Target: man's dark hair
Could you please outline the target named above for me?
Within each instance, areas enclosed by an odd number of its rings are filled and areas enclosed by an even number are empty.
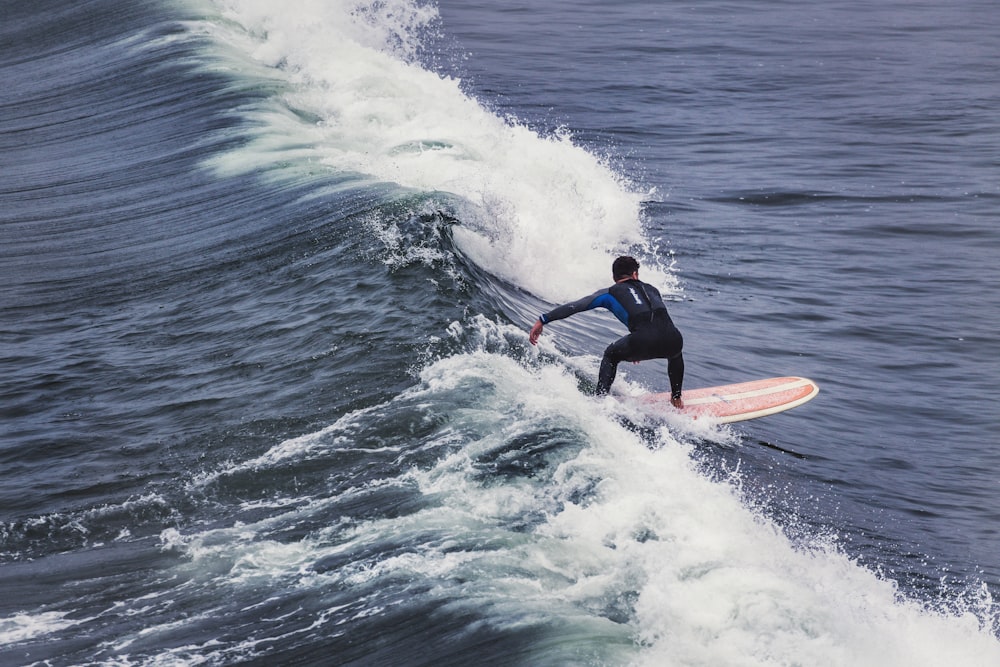
[[[619,256],[613,263],[612,267],[613,279],[617,281],[621,278],[630,276],[639,269],[639,262],[630,256]]]

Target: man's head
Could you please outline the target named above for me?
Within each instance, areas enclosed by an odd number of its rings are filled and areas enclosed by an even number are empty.
[[[632,256],[619,256],[613,263],[612,268],[613,280],[618,281],[624,278],[629,278],[639,270],[639,264]]]

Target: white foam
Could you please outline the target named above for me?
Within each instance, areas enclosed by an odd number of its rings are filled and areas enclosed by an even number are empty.
[[[11,645],[63,630],[79,623],[79,621],[66,618],[66,614],[59,612],[43,612],[41,613],[20,613],[0,619],[0,645]]]
[[[969,611],[940,612],[902,595],[893,582],[870,572],[827,544],[794,545],[773,522],[744,505],[731,485],[707,480],[689,458],[689,449],[667,431],[660,431],[658,447],[652,448],[608,416],[619,410],[613,398],[598,402],[580,396],[573,380],[548,367],[536,378],[502,357],[469,355],[447,359],[426,370],[424,379],[432,392],[474,380],[497,383],[495,393],[480,400],[481,410],[468,418],[490,422],[479,426],[480,437],[427,473],[415,473],[425,491],[439,495],[458,512],[496,519],[501,524],[532,512],[544,512],[548,518],[536,528],[531,539],[513,549],[525,573],[516,595],[542,606],[553,599],[597,610],[635,595],[631,623],[640,642],[647,647],[641,663],[652,665],[1000,665],[1000,644],[990,631],[991,621]],[[567,422],[579,428],[588,445],[562,464],[546,488],[526,483],[488,487],[469,483],[472,467],[463,463],[506,441],[519,428],[549,421]],[[574,491],[596,481],[595,492],[584,502],[570,502]],[[985,599],[979,612],[992,613],[992,600]]]
[[[187,553],[193,571],[216,573],[218,586],[365,590],[373,605],[355,613],[377,613],[378,590],[410,581],[460,614],[464,608],[498,627],[552,627],[600,645],[601,662],[652,665],[788,665],[833,666],[1000,665],[1000,644],[990,631],[994,606],[987,592],[966,610],[936,611],[901,594],[893,582],[870,572],[824,542],[794,544],[774,522],[744,504],[733,485],[707,479],[691,457],[692,447],[665,426],[642,437],[619,421],[625,408],[613,398],[595,399],[580,395],[576,377],[559,366],[526,367],[507,356],[474,350],[437,361],[421,371],[421,383],[380,408],[380,414],[391,415],[396,401],[446,417],[436,432],[423,436],[420,447],[440,452],[437,459],[393,477],[369,481],[345,494],[362,494],[377,486],[406,488],[426,500],[402,515],[342,523],[330,520],[341,497],[303,499],[299,506],[266,519],[191,535],[164,531],[163,547]],[[310,458],[321,447],[352,447],[348,436],[282,444],[253,463],[263,471],[298,457]],[[325,526],[294,542],[277,542],[266,537],[290,521],[310,523],[323,516]],[[529,474],[491,472],[493,462],[509,460],[527,464],[533,446],[541,466]],[[501,325],[479,320],[484,342],[504,333]],[[336,565],[316,569],[327,558]]]
[[[488,271],[547,299],[564,302],[605,285],[612,256],[625,249],[644,248],[639,206],[642,196],[600,158],[575,145],[567,131],[543,138],[514,119],[500,118],[463,92],[458,80],[425,69],[413,60],[422,32],[436,17],[432,7],[408,0],[381,2],[379,18],[358,10],[358,3],[343,1],[291,0],[278,4],[264,0],[229,0],[222,4],[227,17],[242,26],[247,33],[224,38],[285,78],[290,88],[282,103],[319,120],[311,124],[279,108],[246,110],[262,126],[255,141],[215,163],[226,170],[257,168],[279,162],[322,162],[338,173],[353,172],[421,191],[451,193],[462,225],[455,229],[455,240],[462,252]],[[645,276],[665,286],[673,283],[652,264]]]

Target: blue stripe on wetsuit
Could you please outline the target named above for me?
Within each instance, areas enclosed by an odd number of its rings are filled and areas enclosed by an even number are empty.
[[[627,327],[629,318],[628,313],[621,303],[612,296],[606,288],[572,303],[560,306],[547,313],[541,315],[539,319],[544,325],[552,321],[563,319],[577,313],[597,308],[605,308],[610,311]]]

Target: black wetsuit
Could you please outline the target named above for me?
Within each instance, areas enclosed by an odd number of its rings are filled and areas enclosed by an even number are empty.
[[[650,284],[631,279],[619,283],[576,301],[558,307],[540,317],[543,324],[568,317],[577,313],[600,307],[608,309],[629,329],[630,333],[612,344],[605,350],[600,369],[597,388],[597,394],[606,394],[615,378],[618,364],[622,361],[639,361],[658,358],[668,358],[668,373],[672,396],[680,397],[683,383],[684,365],[682,353],[683,339],[670,317],[658,290]]]

